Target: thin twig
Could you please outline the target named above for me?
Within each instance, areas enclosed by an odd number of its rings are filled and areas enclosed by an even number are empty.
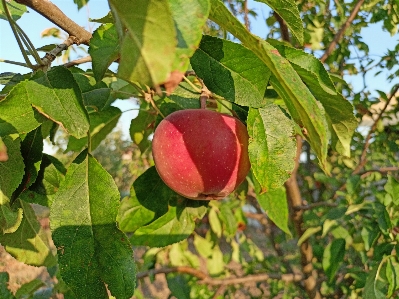
[[[357,15],[361,7],[364,2],[364,0],[359,0],[355,6],[354,7],[350,15],[346,21],[339,30],[334,37],[333,41],[331,42],[326,50],[320,59],[320,61],[324,63],[334,50],[336,45],[340,42],[345,33],[345,32],[351,24]]]
[[[248,1],[246,0],[244,0],[243,7],[244,5],[244,20],[245,26],[248,31],[250,31],[250,26],[248,14]]]
[[[34,58],[37,64],[41,64],[41,59],[33,44],[26,33],[23,30],[14,20],[13,22],[18,32],[29,52]]]
[[[25,67],[30,68],[26,63],[17,62],[9,60],[6,60],[0,59],[0,62],[2,62],[15,65],[21,66]]]
[[[31,63],[29,58],[24,48],[14,21],[11,16],[6,3],[5,0],[2,0],[2,3],[8,20],[14,36],[20,49],[21,53],[23,56],[27,66],[30,68],[32,67],[32,63]]]
[[[297,206],[293,207],[293,209],[298,210],[310,210],[315,208],[324,206],[329,207],[337,207],[337,205],[336,203],[322,202],[317,202],[312,204]]]
[[[223,285],[220,285],[216,292],[214,294],[212,298],[212,299],[216,299],[224,293],[227,287],[225,284],[221,284]]]
[[[137,279],[140,279],[149,276],[157,275],[158,274],[163,274],[176,273],[176,272],[180,273],[189,274],[202,280],[208,278],[207,274],[197,269],[185,266],[177,266],[179,267],[163,268],[157,269],[153,269],[143,272],[138,273],[137,275]]]
[[[165,117],[163,114],[159,109],[155,103],[153,99],[152,94],[149,93],[145,93],[144,97],[147,102],[150,103],[157,112],[158,114],[162,116],[162,118],[166,118]]]
[[[76,44],[82,44],[89,45],[89,42],[92,36],[91,33],[86,30],[73,21],[68,17],[55,5],[52,2],[44,0],[14,0],[18,3],[29,7],[37,12],[67,32],[70,36],[74,38]]]
[[[282,38],[285,41],[290,42],[290,37],[288,27],[286,23],[281,17],[278,13],[274,12],[273,11],[273,16],[275,17],[279,24]]]
[[[219,279],[216,279],[207,275],[207,274],[200,270],[193,268],[185,266],[179,266],[177,267],[154,269],[147,271],[138,273],[136,278],[140,279],[149,276],[161,274],[178,273],[188,274],[193,276],[199,279],[198,283],[201,284],[214,285],[212,286],[222,285],[241,284],[265,281],[272,279],[280,280],[286,282],[298,282],[302,280],[303,276],[299,274],[291,273],[293,274],[268,274],[264,273],[251,275],[248,275],[244,277],[231,277]]]
[[[87,56],[85,57],[68,62],[63,65],[63,66],[67,68],[78,65],[88,62],[90,62],[92,61],[92,57],[91,56]]]
[[[252,275],[248,275],[244,277],[232,277],[221,279],[215,279],[210,277],[205,280],[199,281],[200,284],[217,285],[222,285],[241,284],[259,282],[266,281],[272,279],[279,280],[285,282],[297,282],[301,281],[304,277],[299,274],[256,274]]]

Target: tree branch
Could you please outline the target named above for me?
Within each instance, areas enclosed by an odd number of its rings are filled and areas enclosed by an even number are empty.
[[[37,12],[67,32],[70,36],[74,38],[74,43],[78,44],[82,44],[89,45],[89,42],[92,36],[90,32],[87,31],[69,18],[55,5],[52,2],[43,0],[14,0],[18,3],[29,7]]]
[[[297,173],[299,166],[299,160],[302,150],[302,138],[298,135],[296,136],[297,144],[297,150],[294,170],[293,170],[290,178],[286,181],[285,186],[286,189],[288,202],[291,208],[291,216],[298,238],[302,236],[304,232],[302,228],[303,220],[303,210],[297,208],[303,205],[297,178]],[[305,290],[310,299],[321,299],[321,295],[317,283],[318,274],[313,267],[313,250],[311,245],[307,239],[300,246],[301,261]]]
[[[160,274],[166,274],[178,272],[179,273],[188,274],[198,278],[198,279],[203,280],[208,278],[207,274],[197,269],[185,266],[177,266],[179,267],[166,268],[154,269],[143,272],[138,273],[137,275],[137,279],[140,279],[149,276]]]
[[[179,273],[188,274],[195,277],[199,279],[198,283],[210,285],[214,286],[221,285],[242,284],[256,282],[265,281],[269,279],[273,279],[280,280],[286,282],[298,282],[302,280],[303,276],[299,274],[291,273],[293,274],[264,274],[266,273],[250,275],[243,277],[231,277],[220,279],[216,279],[197,269],[185,266],[177,266],[179,267],[166,268],[154,269],[147,271],[138,273],[136,278],[140,279],[152,275],[164,274],[175,273]]]
[[[273,16],[275,17],[279,24],[281,33],[282,39],[288,42],[290,42],[290,37],[288,27],[286,23],[281,17],[280,15],[275,12],[273,12]]]
[[[88,56],[81,58],[65,63],[63,66],[67,68],[77,65],[84,64],[82,63],[90,62],[92,61],[92,57],[91,56]]]
[[[293,207],[293,209],[298,210],[310,210],[319,207],[323,206],[330,207],[337,207],[337,205],[336,203],[322,202],[317,202],[315,203],[314,203],[306,205],[302,205]]]
[[[354,20],[358,13],[361,7],[364,2],[364,0],[359,0],[355,6],[354,7],[350,15],[346,21],[339,30],[334,37],[333,41],[330,44],[320,59],[321,62],[324,63],[334,50],[336,45],[337,45],[344,35],[345,32]]]
[[[248,1],[246,0],[244,0],[243,7],[244,5],[244,18],[245,26],[248,31],[250,31],[250,26],[248,14]]]

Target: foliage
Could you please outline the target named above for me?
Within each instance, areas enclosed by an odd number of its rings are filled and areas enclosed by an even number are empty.
[[[0,81],[4,86],[0,94],[0,242],[13,257],[26,264],[46,267],[58,283],[49,287],[38,279],[25,284],[13,295],[7,287],[8,273],[0,273],[0,293],[3,298],[49,298],[60,292],[67,298],[108,298],[108,292],[116,298],[150,297],[143,277],[158,278],[160,273],[166,274],[167,293],[178,298],[270,297],[395,298],[399,294],[398,262],[399,191],[396,93],[399,87],[377,92],[386,105],[377,112],[367,87],[356,93],[341,77],[382,68],[392,80],[396,75],[396,50],[391,50],[379,60],[372,57],[360,34],[367,24],[381,22],[383,29],[393,34],[397,32],[398,6],[393,1],[365,1],[362,6],[344,1],[260,1],[274,11],[265,21],[270,30],[265,39],[249,32],[249,16],[256,17],[245,0],[223,2],[219,0],[109,0],[110,13],[101,19],[87,46],[93,68],[86,70],[72,64],[50,67],[51,60],[71,46],[70,36],[44,58],[40,58],[30,40],[16,22],[31,4],[23,0],[10,2],[3,0],[0,12],[1,22],[8,21],[23,53],[30,53],[36,64],[25,54],[25,64],[32,72],[23,74],[0,73]],[[203,96],[208,97],[207,108],[233,115],[246,124],[250,138],[249,152],[252,169],[245,182],[233,193],[221,201],[197,201],[184,198],[167,187],[159,177],[151,157],[151,136],[161,119],[176,110],[198,108]],[[115,128],[123,111],[113,105],[116,99],[138,99],[138,116],[131,121],[129,132],[132,142],[125,140]],[[42,227],[35,214],[34,204],[49,208],[51,232]],[[67,143],[54,155],[43,153],[45,139]],[[360,122],[368,118],[370,130],[362,135]],[[91,2],[75,1],[78,9]],[[119,65],[116,73],[111,65],[115,60]],[[62,37],[57,30],[46,33]],[[44,14],[52,12],[50,3]],[[357,47],[356,56],[349,46]],[[315,286],[307,284],[313,278]]]

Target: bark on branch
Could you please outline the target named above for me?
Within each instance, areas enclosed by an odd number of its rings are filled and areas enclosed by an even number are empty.
[[[18,3],[29,7],[40,14],[65,31],[72,37],[74,37],[74,43],[78,44],[82,44],[89,45],[89,42],[92,36],[90,32],[89,32],[69,18],[55,5],[51,2],[46,0],[14,0]]]
[[[302,138],[297,135],[297,149],[295,167],[290,177],[285,184],[287,194],[287,198],[291,209],[291,216],[298,238],[302,236],[304,232],[302,227],[303,221],[303,210],[297,208],[302,206],[302,200],[297,179],[297,173],[299,165],[299,159],[302,148]],[[304,279],[305,290],[310,299],[321,299],[321,295],[317,283],[318,274],[313,267],[313,251],[312,246],[308,240],[305,240],[300,246],[301,262]]]
[[[359,0],[354,7],[350,15],[346,21],[339,30],[334,37],[333,41],[330,44],[320,59],[321,62],[324,63],[334,50],[336,45],[340,42],[345,33],[345,32],[354,20],[358,13],[361,7],[364,2],[364,0]]]
[[[298,282],[302,280],[303,276],[299,274],[291,273],[293,274],[266,274],[266,273],[250,275],[243,277],[232,277],[221,279],[216,279],[209,276],[202,271],[197,269],[185,266],[176,267],[155,269],[143,272],[138,273],[137,276],[138,279],[153,275],[175,273],[179,273],[188,274],[195,277],[199,279],[198,283],[210,285],[214,286],[221,285],[242,284],[254,282],[258,282],[265,281],[271,279],[281,280],[285,282]]]

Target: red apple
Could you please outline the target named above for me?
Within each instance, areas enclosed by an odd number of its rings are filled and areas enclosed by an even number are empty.
[[[155,131],[153,139],[153,155],[156,168],[161,178],[171,189],[187,198],[208,200],[213,199],[222,199],[235,190],[244,180],[250,169],[250,164],[248,154],[248,134],[245,125],[236,118],[205,109],[188,109],[174,112],[161,121]]]

